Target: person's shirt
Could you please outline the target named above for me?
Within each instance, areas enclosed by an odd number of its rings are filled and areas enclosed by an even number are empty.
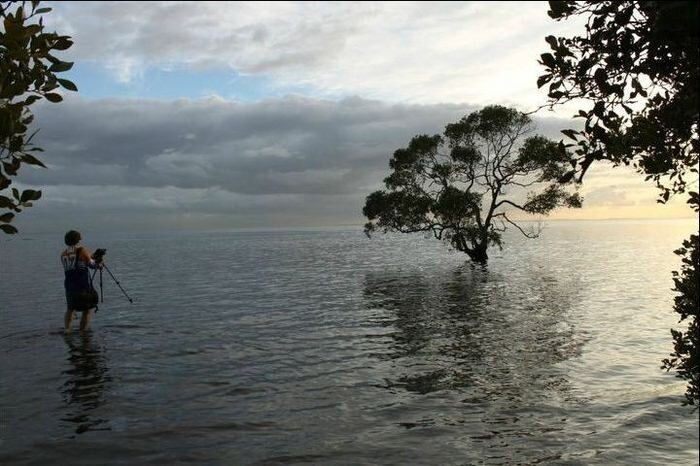
[[[67,291],[75,291],[88,289],[90,285],[89,268],[96,268],[96,263],[90,256],[90,252],[86,248],[79,246],[74,246],[65,249],[61,255],[61,262],[63,266],[65,277],[64,285]]]

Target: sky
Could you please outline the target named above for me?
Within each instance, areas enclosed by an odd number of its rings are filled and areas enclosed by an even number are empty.
[[[581,31],[581,24],[556,22],[547,17],[547,2],[370,2],[356,3],[334,2],[41,2],[54,9],[43,18],[47,29],[72,36],[75,45],[60,57],[76,64],[63,76],[75,82],[80,92],[67,94],[62,104],[36,103],[37,144],[45,148],[42,159],[50,168],[24,167],[16,181],[21,188],[43,189],[43,198],[15,221],[20,230],[37,231],[74,228],[116,228],[121,230],[362,225],[364,198],[381,187],[393,151],[406,145],[415,134],[439,134],[446,125],[488,104],[508,105],[528,112],[546,102],[546,95],[534,83],[543,70],[536,60],[547,48],[545,35],[571,35]],[[664,206],[656,204],[657,190],[632,170],[599,164],[590,171],[581,189],[585,208],[554,212],[551,219],[646,218],[673,218],[693,216],[681,198]],[[572,108],[554,112],[540,111],[534,119],[540,133],[560,140],[559,130],[571,126]]]

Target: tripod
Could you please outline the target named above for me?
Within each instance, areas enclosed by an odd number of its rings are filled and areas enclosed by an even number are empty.
[[[100,298],[101,302],[104,302],[103,295],[103,272],[102,274],[103,269],[107,271],[110,276],[124,295],[128,300],[129,302],[133,304],[133,300],[126,292],[120,283],[105,264],[102,264],[102,268],[99,269],[99,278],[100,294]],[[93,276],[94,278],[94,273]]]

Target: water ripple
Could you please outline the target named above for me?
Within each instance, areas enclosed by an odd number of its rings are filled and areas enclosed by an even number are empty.
[[[0,313],[0,447],[0,464],[456,464],[690,464],[698,460],[698,417],[679,404],[684,384],[657,368],[670,349],[669,329],[676,318],[659,310],[671,308],[670,271],[677,266],[670,253],[687,231],[663,225],[641,228],[624,224],[562,224],[549,228],[540,241],[525,243],[514,237],[486,268],[468,266],[462,257],[427,239],[392,236],[368,240],[355,231],[225,233],[185,234],[93,239],[110,251],[111,268],[138,303],[131,306],[110,283],[92,332],[65,336],[59,331],[63,308],[60,276],[45,258],[56,256],[54,240],[2,243],[0,253],[12,272],[0,282],[0,296],[13,313]]]

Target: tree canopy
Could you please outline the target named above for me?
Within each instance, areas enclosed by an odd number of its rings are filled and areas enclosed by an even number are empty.
[[[664,359],[662,367],[668,370],[676,369],[679,377],[688,381],[685,401],[689,404],[697,404],[700,397],[700,358],[698,340],[700,333],[700,326],[698,322],[698,310],[700,304],[698,284],[700,277],[698,265],[700,261],[697,235],[693,235],[690,239],[685,240],[681,248],[674,252],[682,258],[681,272],[673,272],[674,280],[674,290],[678,293],[674,299],[674,309],[681,316],[681,320],[688,320],[688,325],[685,331],[671,330],[674,343],[674,350],[670,358]]]
[[[565,135],[573,140],[575,158],[565,180],[577,176],[580,181],[594,160],[608,160],[616,164],[632,165],[649,180],[653,180],[660,190],[659,202],[664,203],[674,194],[688,192],[688,203],[698,212],[698,192],[688,190],[693,184],[697,185],[700,142],[698,131],[700,74],[699,3],[695,1],[550,1],[550,17],[559,20],[580,16],[586,19],[585,35],[571,37],[546,37],[552,53],[542,53],[540,63],[547,69],[537,82],[539,88],[548,83],[549,107],[572,101],[588,104],[575,115],[585,120],[583,131],[565,130]],[[662,364],[668,370],[676,368],[679,377],[687,380],[686,404],[700,404],[700,371],[697,353],[700,346],[698,327],[698,280],[700,236],[694,233],[675,253],[682,257],[682,271],[674,272],[675,310],[689,324],[685,332],[672,330],[675,351]]]
[[[363,212],[369,221],[364,227],[367,234],[380,230],[406,233],[425,232],[463,252],[476,262],[486,262],[488,245],[501,245],[502,234],[508,226],[514,227],[526,236],[535,237],[539,232],[527,231],[510,216],[512,211],[545,215],[558,207],[580,207],[582,200],[577,192],[571,192],[572,181],[559,183],[570,167],[570,155],[563,146],[540,135],[527,136],[535,130],[531,118],[517,110],[500,106],[488,106],[446,126],[442,135],[419,135],[413,138],[407,147],[395,151],[389,163],[392,173],[383,181],[387,189],[374,192],[367,197]],[[513,189],[524,191],[523,200],[509,195]]]
[[[661,202],[667,201],[672,193],[684,192],[688,183],[697,180],[700,139],[698,135],[698,89],[700,85],[698,1],[641,2],[635,1],[551,1],[549,15],[558,21],[581,15],[586,18],[585,34],[573,37],[545,37],[552,51],[542,54],[540,62],[546,71],[537,81],[539,88],[548,83],[549,107],[571,101],[583,101],[584,107],[575,116],[584,119],[584,130],[568,130],[564,133],[575,141],[576,171],[580,179],[594,160],[609,160],[616,164],[633,165],[649,179],[653,179],[661,190]]]
[[[59,78],[57,74],[71,69],[73,63],[61,61],[53,54],[57,51],[64,51],[73,44],[69,37],[45,32],[41,15],[50,12],[51,8],[39,8],[39,2],[0,2],[0,15],[3,24],[0,33],[0,194],[0,225],[0,230],[11,235],[18,230],[10,224],[17,213],[41,197],[41,191],[28,189],[21,192],[15,188],[10,189],[12,177],[16,176],[22,164],[27,164],[46,167],[34,154],[43,150],[31,142],[37,131],[30,131],[34,116],[30,109],[31,105],[42,99],[55,103],[63,100],[59,88],[77,92],[76,84],[66,79]]]

